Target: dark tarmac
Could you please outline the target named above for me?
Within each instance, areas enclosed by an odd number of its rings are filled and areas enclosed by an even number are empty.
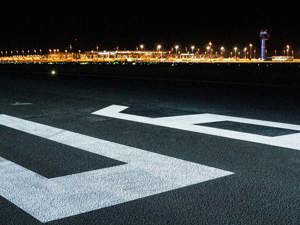
[[[96,78],[63,77],[59,78],[0,75],[0,113],[124,145],[231,172],[232,175],[218,178],[150,196],[52,221],[45,223],[51,225],[151,225],[238,225],[300,225],[300,150],[286,148],[175,129],[91,114],[96,111],[111,105],[130,106],[123,113],[155,118],[162,117],[207,113],[300,125],[300,93],[298,88],[235,85],[231,84],[181,84],[126,80],[121,81]],[[124,164],[124,162],[91,153],[0,125],[0,157],[15,163],[47,178],[55,178],[105,168],[111,168]],[[0,225],[37,225],[42,223],[37,219],[0,195]],[[300,133],[292,129],[281,129],[259,126],[241,126],[229,122],[212,124],[208,126],[268,136],[279,136]],[[0,171],[5,166],[0,160]]]

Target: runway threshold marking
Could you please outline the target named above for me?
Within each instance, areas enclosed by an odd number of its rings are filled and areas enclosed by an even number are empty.
[[[177,129],[216,136],[227,138],[251,142],[286,148],[300,150],[300,126],[292,124],[275,122],[260,120],[237,117],[214,114],[199,114],[178,116],[154,118],[128,114],[121,112],[130,107],[118,105],[112,105],[92,113],[94,115],[109,117],[118,119],[159,126]],[[203,124],[218,122],[222,122],[223,121],[228,121],[262,126],[285,129],[291,130],[295,130],[296,133],[271,137],[255,134],[243,132],[211,127],[200,125]]]
[[[153,195],[234,174],[228,171],[190,162],[132,147],[115,143],[73,132],[37,123],[6,115],[0,115],[0,125],[69,146],[114,159],[126,163],[122,165],[54,178],[49,179],[4,158],[0,158],[0,195],[43,223],[123,203]],[[6,135],[2,133],[0,140]]]

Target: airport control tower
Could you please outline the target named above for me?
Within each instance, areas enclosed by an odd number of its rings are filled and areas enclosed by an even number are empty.
[[[265,60],[266,56],[266,40],[269,40],[270,36],[267,30],[261,30],[260,34],[261,46],[261,60]]]

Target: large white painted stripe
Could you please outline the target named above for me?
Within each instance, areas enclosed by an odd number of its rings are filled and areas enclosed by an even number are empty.
[[[229,121],[270,127],[294,130],[300,132],[300,125],[296,125],[292,124],[282,123],[260,120],[236,117],[219,115],[213,114],[200,114],[181,116],[168,117],[154,118],[139,116],[123,113],[121,112],[129,107],[124,106],[112,105],[102,109],[91,114],[102,116],[110,117],[125,120],[165,127],[177,129],[211,135],[234,139],[239,140],[252,142],[274,146],[294,149],[296,150],[300,150],[300,139],[298,134],[293,134],[281,136],[274,137],[270,137],[266,136],[235,131],[223,129],[204,126],[198,124],[204,123],[225,121]]]
[[[55,178],[48,179],[38,174],[12,162],[0,157],[0,195],[13,203],[43,223],[90,211],[134,200],[156,194],[203,182],[232,174],[231,172],[186,161],[119,144],[107,141],[33,122],[5,115],[0,115],[0,125],[14,129],[59,143],[128,163],[123,165]],[[0,140],[5,137],[5,134],[1,134]]]

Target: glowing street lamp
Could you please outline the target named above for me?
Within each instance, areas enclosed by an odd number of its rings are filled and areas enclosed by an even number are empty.
[[[238,47],[234,47],[235,59],[237,59],[237,53]]]
[[[290,45],[286,45],[286,53],[288,57],[289,55]]]
[[[206,49],[209,56],[211,59],[211,45],[207,45],[209,46],[206,46]]]
[[[194,52],[195,46],[193,44],[191,47],[192,54]]]
[[[244,54],[244,58],[246,59],[247,54],[247,50],[248,50],[246,46],[243,50]]]
[[[160,52],[162,48],[162,45],[158,44],[156,48],[158,52]],[[161,56],[159,57],[162,57],[162,53],[161,51]]]
[[[253,44],[251,43],[249,44],[250,52],[250,61],[252,58],[252,52]]]
[[[222,45],[220,48],[221,55],[224,57],[225,49],[224,45],[223,47]]]
[[[157,46],[157,51],[161,51],[162,47],[160,44],[158,45]]]
[[[141,51],[145,50],[144,49],[144,44],[140,44],[140,46],[139,46]]]
[[[177,54],[178,54],[179,45],[175,45],[174,49],[175,48],[176,55]]]
[[[213,45],[211,41],[208,43],[208,47],[207,45],[206,49],[209,54],[210,59],[212,57],[213,49],[212,47]]]

